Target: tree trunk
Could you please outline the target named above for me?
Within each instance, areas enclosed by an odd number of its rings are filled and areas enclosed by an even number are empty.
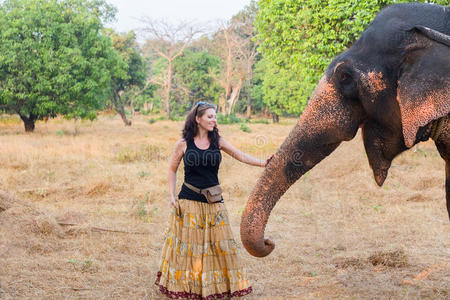
[[[135,98],[131,97],[130,102],[130,104],[132,115],[133,118],[135,115],[134,101],[132,100]]]
[[[226,111],[225,106],[225,101],[226,97],[225,99],[222,93],[219,97],[219,112],[223,114],[225,114]]]
[[[251,117],[251,109],[250,96],[250,92],[248,92],[247,97],[247,109],[246,113],[247,119],[250,119]]]
[[[232,71],[233,67],[232,63],[233,54],[232,49],[232,45],[226,29],[222,29],[224,34],[227,47],[227,53],[225,61],[226,61],[226,67],[225,84],[224,89],[225,87],[225,99],[223,107],[223,113],[227,112],[226,111],[226,104],[228,100],[232,97],[233,88],[232,87]],[[232,111],[230,107],[228,107],[228,111]]]
[[[248,88],[247,95],[247,110],[246,114],[248,120],[249,119],[251,118],[251,87],[252,71],[252,64],[249,63],[247,66],[247,90]]]
[[[279,123],[279,116],[277,114],[273,113],[272,112],[272,117],[273,123]]]
[[[171,89],[172,71],[172,60],[170,59],[168,59],[168,66],[167,83],[167,87],[166,96],[166,104],[165,102],[167,118],[170,119],[170,93]]]
[[[29,117],[24,116],[19,114],[20,117],[24,123],[25,131],[28,132],[33,132],[35,128],[35,122],[37,118],[37,117],[32,114],[31,113]]]
[[[227,101],[229,105],[228,108],[228,115],[230,115],[236,103],[239,98],[240,92],[241,89],[243,84],[243,80],[241,79],[239,79],[238,85],[235,87],[233,89],[229,99]]]
[[[250,119],[251,117],[251,91],[250,80],[248,80],[248,84],[247,99],[247,110],[246,115],[247,119]]]
[[[128,120],[126,116],[124,107],[119,94],[115,90],[113,93],[113,103],[116,111],[121,117],[126,127],[127,126],[131,126],[132,122],[129,120]]]
[[[127,126],[131,126],[132,124],[133,123],[129,120],[128,120],[124,111],[118,111],[118,112],[122,119],[126,127]]]

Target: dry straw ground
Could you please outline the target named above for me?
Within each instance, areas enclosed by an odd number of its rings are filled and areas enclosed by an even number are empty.
[[[166,170],[167,160],[180,133],[182,122],[159,121],[151,125],[144,116],[136,118],[132,127],[124,127],[118,118],[104,116],[95,122],[76,123],[72,121],[56,120],[37,124],[36,133],[26,135],[17,119],[3,119],[0,128],[0,198],[0,298],[11,299],[160,299],[153,284],[168,215]],[[251,299],[450,299],[450,223],[445,209],[444,178],[444,164],[431,142],[422,143],[416,151],[409,151],[395,159],[384,187],[379,189],[374,182],[359,134],[354,140],[343,144],[330,156],[291,187],[274,209],[265,233],[277,242],[276,250],[268,257],[260,259],[249,256],[239,241],[239,222],[246,200],[262,169],[241,164],[224,155],[219,176],[225,191],[225,200],[236,237],[254,289]],[[241,132],[238,125],[220,125],[221,134],[240,149],[264,158],[276,150],[291,129],[295,120],[285,120],[280,124],[250,124],[251,133]],[[180,186],[183,174],[181,170],[177,179]]]

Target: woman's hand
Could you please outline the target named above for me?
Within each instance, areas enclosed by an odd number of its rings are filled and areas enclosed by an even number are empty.
[[[268,157],[270,158],[267,158],[266,163],[265,161],[264,167],[266,167],[270,161],[274,156],[274,154],[272,154]]]
[[[177,202],[177,201],[174,196],[171,196],[170,201],[169,199],[169,203],[172,208],[176,208],[178,207]]]

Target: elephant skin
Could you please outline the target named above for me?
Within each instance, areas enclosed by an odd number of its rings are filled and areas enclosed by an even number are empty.
[[[352,140],[361,127],[365,150],[377,184],[381,186],[385,180],[392,160],[400,153],[410,148],[415,144],[426,140],[440,128],[439,135],[434,137],[437,148],[446,164],[446,195],[447,207],[450,217],[450,130],[449,126],[450,98],[450,8],[431,4],[410,3],[393,5],[381,11],[352,47],[336,57],[328,66],[297,123],[272,159],[259,179],[248,200],[241,222],[241,237],[243,244],[249,253],[258,257],[266,256],[276,247],[272,241],[264,238],[264,232],[270,212],[286,190],[304,174],[336,149],[342,141]]]

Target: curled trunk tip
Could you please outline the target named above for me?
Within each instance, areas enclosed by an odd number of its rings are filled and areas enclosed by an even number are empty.
[[[255,242],[248,240],[245,239],[241,237],[242,238],[242,242],[247,251],[253,256],[258,257],[263,257],[267,256],[273,251],[275,247],[275,243],[270,239],[263,239],[259,242]]]
[[[241,224],[240,229],[241,240],[243,244],[246,249],[252,256],[259,257],[264,257],[268,255],[272,252],[275,247],[275,245],[273,241],[269,239],[264,239],[264,228],[267,221],[267,214],[258,214],[257,212],[261,213],[260,208],[250,213],[248,205],[242,216]]]

